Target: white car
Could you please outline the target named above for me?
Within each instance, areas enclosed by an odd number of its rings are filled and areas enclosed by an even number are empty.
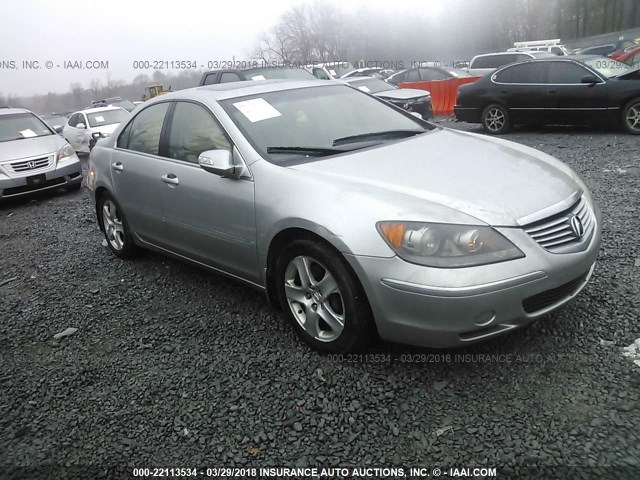
[[[109,106],[109,107],[92,108],[76,112],[69,119],[63,129],[63,136],[76,152],[89,153],[90,149],[90,142],[93,134],[99,134],[103,137],[109,136],[118,126],[122,122],[129,118],[129,112],[122,108]]]
[[[347,61],[335,61],[337,62],[321,63],[315,63],[303,66],[304,70],[305,69],[318,79],[325,80],[331,80],[341,78],[356,69]]]
[[[492,73],[498,68],[508,64],[539,58],[555,57],[554,54],[547,52],[530,51],[524,52],[501,52],[477,55],[473,57],[467,70],[468,73],[473,76],[483,76]]]

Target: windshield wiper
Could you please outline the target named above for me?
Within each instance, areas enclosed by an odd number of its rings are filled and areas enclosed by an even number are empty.
[[[267,154],[279,154],[296,153],[314,156],[327,156],[346,152],[351,150],[331,148],[316,147],[294,146],[273,146],[267,148]]]
[[[390,130],[388,131],[372,132],[349,136],[338,138],[333,141],[333,146],[337,146],[350,143],[354,143],[364,141],[369,141],[381,137],[404,138],[409,137],[423,133],[425,133],[425,130]]]

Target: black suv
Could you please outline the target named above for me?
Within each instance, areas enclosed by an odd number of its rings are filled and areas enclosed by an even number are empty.
[[[316,78],[309,72],[301,68],[282,66],[267,66],[263,67],[258,67],[242,69],[224,69],[209,71],[204,73],[199,83],[200,86],[231,82],[273,79],[308,80],[315,80]]]

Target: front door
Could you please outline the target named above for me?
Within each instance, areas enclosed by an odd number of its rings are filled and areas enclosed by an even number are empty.
[[[595,124],[608,122],[607,113],[607,84],[598,79],[598,83],[582,83],[582,77],[595,75],[582,66],[570,61],[556,61],[554,62],[547,62],[548,66],[547,90],[549,97],[549,103],[557,123],[566,124]]]
[[[203,151],[219,149],[232,150],[231,142],[209,109],[199,104],[185,101],[175,103],[167,136],[166,152],[163,152],[162,193],[166,222],[172,243],[178,253],[224,271],[258,283],[260,279],[257,257],[254,194],[254,184],[251,178],[242,179],[224,178],[201,169],[198,164],[198,157]]]

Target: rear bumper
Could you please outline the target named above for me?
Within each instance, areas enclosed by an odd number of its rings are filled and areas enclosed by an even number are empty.
[[[4,199],[15,198],[37,192],[73,186],[82,183],[82,171],[80,161],[76,159],[66,162],[51,170],[42,173],[45,180],[37,184],[30,184],[28,181],[29,176],[12,177],[0,176],[0,199]]]
[[[472,123],[481,123],[481,113],[478,108],[474,107],[465,107],[457,105],[454,108],[454,112],[457,120]]]

